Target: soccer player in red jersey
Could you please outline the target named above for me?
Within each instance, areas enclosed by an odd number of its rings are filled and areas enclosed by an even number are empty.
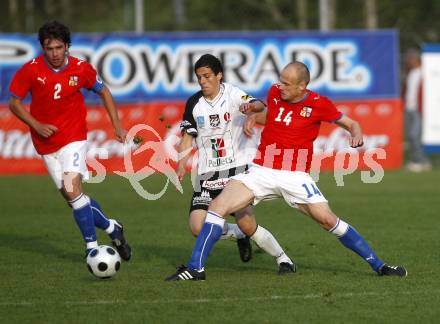
[[[292,207],[297,208],[317,222],[321,227],[337,236],[342,244],[359,255],[380,275],[405,277],[408,273],[403,266],[390,266],[380,260],[362,236],[351,226],[336,216],[330,208],[327,201],[308,173],[313,155],[313,142],[317,137],[321,122],[333,122],[350,132],[349,145],[354,148],[363,146],[363,135],[359,123],[339,112],[329,99],[306,89],[311,77],[307,66],[300,62],[292,62],[283,69],[280,76],[280,83],[272,86],[267,99],[268,109],[264,111],[247,111],[241,111],[249,115],[248,120],[244,127],[244,132],[250,135],[256,122],[265,125],[258,151],[253,164],[247,172],[234,176],[219,195],[210,204],[205,222],[195,244],[191,258],[187,266],[181,268],[166,280],[203,280],[205,276],[204,265],[210,251],[221,234],[221,230],[225,221],[224,216],[259,201],[281,197]]]
[[[81,184],[83,180],[89,178],[86,163],[86,141],[87,137],[86,116],[86,109],[81,89],[91,90],[99,95],[112,123],[117,141],[125,142],[126,132],[121,125],[111,93],[99,78],[93,66],[87,62],[71,56],[68,51],[71,43],[69,28],[56,21],[45,23],[39,30],[39,40],[42,47],[43,54],[24,64],[16,73],[10,85],[11,98],[9,104],[11,112],[29,126],[33,143],[37,151],[42,157],[50,175],[63,196],[73,210],[74,217],[86,243],[86,256],[93,248],[98,247],[95,226],[106,231],[123,259],[130,260],[131,250],[124,237],[122,225],[113,219],[108,219],[97,202],[83,193]],[[22,101],[29,92],[32,96],[29,112]]]

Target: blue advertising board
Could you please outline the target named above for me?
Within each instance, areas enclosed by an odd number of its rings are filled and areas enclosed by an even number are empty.
[[[203,53],[211,53],[220,58],[224,65],[224,80],[240,87],[256,97],[265,98],[267,91],[271,84],[277,82],[280,70],[290,61],[299,60],[308,65],[311,73],[311,81],[309,88],[335,100],[351,100],[375,98],[395,98],[399,96],[398,73],[398,41],[397,32],[393,30],[379,31],[346,31],[326,33],[312,32],[303,33],[291,32],[238,32],[216,33],[191,32],[185,33],[150,33],[136,34],[132,33],[92,34],[79,33],[73,34],[70,54],[88,60],[96,67],[100,76],[109,87],[118,102],[138,102],[183,100],[199,89],[193,70],[194,63]],[[24,63],[42,53],[36,35],[12,34],[0,34],[0,102],[6,103],[9,98],[8,86],[14,73]],[[96,100],[96,96],[85,95],[88,101]]]

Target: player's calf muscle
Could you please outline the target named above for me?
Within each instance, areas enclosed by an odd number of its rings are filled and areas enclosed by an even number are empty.
[[[327,203],[320,203],[316,204],[311,204],[307,205],[308,207],[309,215],[322,227],[327,230],[331,229],[332,228],[336,225],[337,220],[337,216],[333,213]]]

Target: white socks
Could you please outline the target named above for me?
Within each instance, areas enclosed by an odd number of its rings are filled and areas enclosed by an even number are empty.
[[[94,242],[87,242],[86,244],[86,248],[87,250],[92,249],[98,247],[98,245],[97,241],[92,241]]]
[[[338,218],[336,225],[331,229],[330,228],[329,232],[335,234],[338,238],[344,236],[348,230],[349,228],[349,224]]]
[[[289,257],[285,253],[275,238],[270,232],[260,225],[257,225],[257,229],[254,234],[250,237],[257,245],[267,253],[277,259],[276,260],[277,264],[283,263],[284,262],[292,264],[293,263]],[[223,233],[220,239],[224,240],[229,239],[233,239],[235,240],[244,238],[245,234],[241,231],[237,224],[225,223],[223,229]]]
[[[115,229],[115,225],[116,221],[112,219],[109,219],[109,225],[105,230],[105,231],[107,234],[111,234],[114,230]]]
[[[90,200],[89,197],[82,193],[79,196],[74,199],[70,201],[68,201],[69,205],[74,209],[80,209],[89,204],[90,204]]]
[[[238,240],[236,239],[241,239],[245,237],[245,235],[239,228],[237,224],[227,223],[225,223],[223,228],[223,232],[220,238],[222,240],[231,239]]]
[[[251,238],[257,245],[267,253],[272,256],[276,258],[277,265],[278,264],[285,262],[292,264],[293,263],[289,257],[285,253],[275,238],[270,232],[260,225],[257,225],[257,229]]]

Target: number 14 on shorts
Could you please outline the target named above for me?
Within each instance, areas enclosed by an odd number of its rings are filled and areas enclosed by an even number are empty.
[[[322,196],[321,192],[319,190],[316,186],[315,184],[311,183],[307,184],[306,183],[302,184],[303,189],[304,188],[307,193],[307,198],[311,198],[312,196],[317,195]]]

